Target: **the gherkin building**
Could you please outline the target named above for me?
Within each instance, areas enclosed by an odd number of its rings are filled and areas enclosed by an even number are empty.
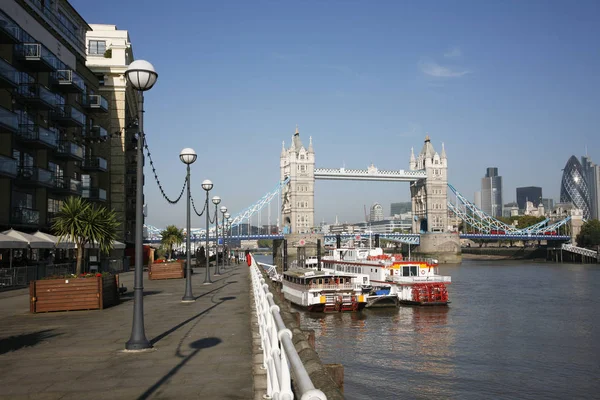
[[[560,196],[560,201],[565,203],[570,202],[577,208],[582,210],[583,218],[590,219],[590,191],[587,183],[584,177],[583,168],[580,162],[575,156],[571,156],[567,162],[563,171]]]

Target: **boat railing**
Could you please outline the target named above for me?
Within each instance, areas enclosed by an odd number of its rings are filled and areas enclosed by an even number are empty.
[[[357,285],[353,284],[354,283],[334,284],[332,285],[328,284],[318,284],[312,283],[307,287],[310,289],[331,290],[336,290],[341,289],[348,290],[352,290],[357,288]]]
[[[260,271],[256,262],[252,257],[251,277],[263,353],[263,367],[267,373],[267,389],[266,398],[286,400],[294,399],[291,384],[291,376],[294,375],[294,381],[298,390],[298,397],[302,400],[326,400],[327,398],[321,390],[315,388],[292,342],[292,333],[285,325],[279,311],[279,307],[274,303],[273,296]]]
[[[392,276],[387,276],[386,281],[397,283],[411,283],[418,282],[416,283],[427,282],[438,282],[451,283],[451,277],[449,276],[402,276],[394,275]]]

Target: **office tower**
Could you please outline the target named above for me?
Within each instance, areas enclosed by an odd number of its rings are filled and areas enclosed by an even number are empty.
[[[107,131],[102,116],[108,112],[107,101],[97,94],[99,80],[85,65],[86,55],[85,32],[91,28],[66,0],[44,1],[27,1],[3,0],[0,12],[0,81],[2,89],[0,93],[0,195],[0,229],[12,227],[30,232],[35,230],[50,231],[52,219],[68,196],[79,196],[105,205],[109,200],[107,189],[109,184]]]
[[[383,212],[383,207],[378,203],[374,203],[370,210],[370,222],[378,221],[382,221],[384,219]]]
[[[554,200],[549,198],[542,198],[542,203],[544,207],[544,209],[548,212],[552,211],[552,210],[554,207]]]
[[[600,215],[600,166],[593,163],[587,155],[581,157],[581,161],[583,172],[590,194],[590,216],[594,219],[598,219]]]
[[[399,215],[411,212],[412,210],[412,203],[410,202],[399,202],[397,203],[391,203],[390,208],[390,216]]]
[[[561,186],[560,199],[561,203],[571,203],[576,207],[581,210],[585,219],[589,219],[591,214],[590,211],[590,192],[584,175],[583,168],[578,159],[573,155],[568,160],[563,171]]]
[[[482,205],[482,202],[481,191],[478,191],[474,193],[474,205],[479,209],[481,209]]]
[[[494,217],[502,217],[502,177],[498,175],[498,168],[494,167],[489,167],[486,172],[486,176],[481,181],[481,209],[487,214]]]
[[[536,207],[540,204],[542,197],[542,187],[528,186],[530,187],[524,187],[516,188],[516,197],[518,206],[520,210],[524,210],[526,202],[529,201],[533,203]]]

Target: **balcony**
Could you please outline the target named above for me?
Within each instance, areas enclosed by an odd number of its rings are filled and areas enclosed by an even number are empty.
[[[18,167],[17,160],[10,157],[0,155],[0,176],[4,176],[12,178],[16,178]]]
[[[50,226],[53,224],[54,217],[55,218],[58,214],[58,212],[52,212],[48,211],[47,214],[46,221],[47,219],[47,225]]]
[[[18,75],[18,71],[13,66],[3,59],[0,58],[0,88],[10,89],[18,87],[19,82]]]
[[[83,160],[84,156],[84,152],[82,147],[72,142],[65,140],[61,140],[58,144],[58,148],[56,152],[57,157],[59,157],[81,161]]]
[[[87,98],[84,98],[84,106],[89,110],[93,112],[97,112],[108,113],[108,102],[103,96],[99,95],[88,95]]]
[[[39,210],[27,208],[17,207],[12,208],[11,221],[12,224],[23,225],[39,225],[40,217]]]
[[[27,166],[19,166],[17,172],[17,176],[15,181],[18,185],[23,186],[43,186],[51,188],[55,185],[55,180],[53,174],[48,170],[39,167]]]
[[[107,195],[106,190],[99,188],[83,188],[82,190],[81,197],[93,201],[103,201],[103,202],[107,200]]]
[[[61,34],[78,50],[83,54],[85,54],[85,29],[80,29],[70,21],[68,23],[59,13],[54,1],[49,2],[40,0],[31,0],[31,1],[38,11],[52,26],[55,30]]]
[[[72,179],[66,178],[61,176],[56,178],[55,179],[53,187],[53,191],[58,193],[67,194],[77,195],[81,195],[81,181],[76,180],[71,178]]]
[[[66,127],[83,127],[86,122],[86,116],[80,111],[70,105],[63,104],[59,104],[52,113],[51,117],[56,123]]]
[[[55,71],[58,61],[54,55],[44,46],[40,43],[24,43],[15,45],[15,55],[21,63],[21,66],[26,70],[32,72],[50,72]]]
[[[44,128],[36,124],[23,124],[19,126],[18,137],[24,142],[29,144],[37,148],[45,148],[56,149],[58,146],[58,134],[56,131]]]
[[[93,125],[89,130],[88,134],[86,135],[88,139],[97,140],[103,140],[107,139],[108,135],[107,130],[102,127],[98,125]]]
[[[13,133],[19,131],[19,119],[18,115],[0,106],[0,133]]]
[[[60,69],[52,74],[53,87],[58,90],[63,92],[70,93],[83,93],[85,89],[85,84],[83,79],[74,71],[70,69]]]
[[[81,168],[82,170],[89,171],[93,171],[106,172],[108,168],[107,167],[107,160],[101,157],[92,156],[85,159]]]
[[[21,39],[21,28],[5,14],[0,10],[0,43],[5,44],[15,44],[20,43]]]
[[[52,110],[56,105],[56,96],[46,87],[38,83],[26,83],[20,85],[17,92],[21,101],[27,105],[34,108],[44,110]]]

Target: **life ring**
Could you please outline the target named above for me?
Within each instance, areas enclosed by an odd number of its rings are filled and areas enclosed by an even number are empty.
[[[425,275],[425,270],[423,269],[421,269],[421,275]]]

